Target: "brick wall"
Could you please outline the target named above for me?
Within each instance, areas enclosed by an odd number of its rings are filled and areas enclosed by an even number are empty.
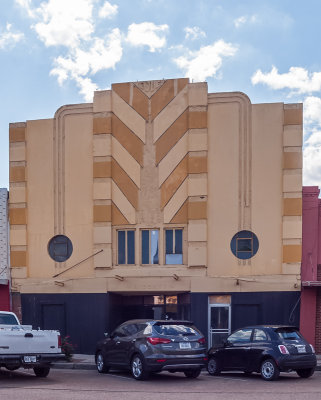
[[[321,288],[318,288],[317,290],[316,309],[316,323],[315,342],[316,352],[320,354],[321,352]]]

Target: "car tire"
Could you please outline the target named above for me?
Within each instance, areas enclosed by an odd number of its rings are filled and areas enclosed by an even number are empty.
[[[145,380],[149,377],[149,373],[146,368],[145,363],[145,362],[142,356],[138,354],[136,354],[132,357],[130,367],[133,378],[137,380]]]
[[[36,377],[43,378],[47,377],[50,371],[50,367],[34,367],[33,369],[36,376]]]
[[[296,371],[299,376],[299,377],[304,378],[308,378],[312,376],[314,374],[315,368],[309,368],[305,369],[301,369]]]
[[[210,375],[215,376],[219,375],[221,371],[219,367],[219,365],[218,360],[214,357],[210,357],[207,364],[207,370]]]
[[[97,371],[100,373],[107,373],[109,371],[109,367],[106,364],[103,356],[101,352],[98,352],[96,356],[96,363]]]
[[[201,369],[198,369],[194,370],[188,370],[184,371],[184,375],[189,379],[193,379],[197,378],[200,374],[201,373]]]
[[[264,380],[269,381],[277,380],[279,376],[280,372],[280,371],[275,362],[273,359],[269,358],[269,359],[264,360],[261,364],[260,370],[261,376]]]

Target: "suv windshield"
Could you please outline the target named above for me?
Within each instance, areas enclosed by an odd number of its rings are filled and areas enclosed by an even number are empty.
[[[297,329],[293,328],[280,328],[276,330],[276,332],[278,335],[280,339],[287,340],[300,340],[301,338],[300,334]]]
[[[199,333],[192,326],[180,325],[164,324],[160,324],[162,325],[154,325],[154,328],[157,333],[161,335],[176,336],[182,335],[186,336],[191,335],[196,335]]]

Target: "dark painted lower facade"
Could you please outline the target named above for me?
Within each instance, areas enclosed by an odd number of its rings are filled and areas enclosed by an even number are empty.
[[[48,329],[57,329],[61,331],[62,336],[69,336],[72,343],[76,346],[75,353],[92,354],[95,349],[96,342],[103,337],[104,332],[110,332],[119,324],[129,319],[138,318],[172,318],[193,320],[195,324],[206,336],[209,344],[216,340],[221,340],[230,332],[240,327],[252,324],[284,324],[299,325],[299,304],[300,292],[256,292],[252,293],[231,293],[222,295],[214,293],[191,293],[164,295],[139,295],[129,294],[123,295],[111,293],[99,294],[21,294],[21,301],[23,324],[32,324],[35,328]],[[229,304],[224,304],[225,298],[229,298]],[[220,297],[224,298],[222,303]]]

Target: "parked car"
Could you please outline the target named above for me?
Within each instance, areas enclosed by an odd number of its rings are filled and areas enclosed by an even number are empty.
[[[130,370],[133,377],[138,380],[147,379],[150,373],[155,373],[163,371],[178,372],[183,372],[187,378],[197,378],[201,371],[201,369],[206,367],[207,357],[207,351],[205,345],[205,339],[201,332],[190,321],[164,320],[143,320],[131,320],[124,323],[117,327],[111,335],[105,334],[105,339],[98,342],[95,354],[95,358],[97,369],[99,373],[106,373],[111,368]]]
[[[239,370],[249,374],[253,372],[259,372],[263,379],[269,381],[276,380],[279,376],[280,372],[289,372],[294,370],[302,378],[307,378],[313,375],[316,365],[316,358],[314,348],[302,337],[297,328],[290,326],[275,326],[264,325],[243,328],[236,331],[230,335],[222,346],[218,347],[212,347],[208,353],[208,363],[207,368],[210,375],[217,375],[222,371],[232,371]]]

